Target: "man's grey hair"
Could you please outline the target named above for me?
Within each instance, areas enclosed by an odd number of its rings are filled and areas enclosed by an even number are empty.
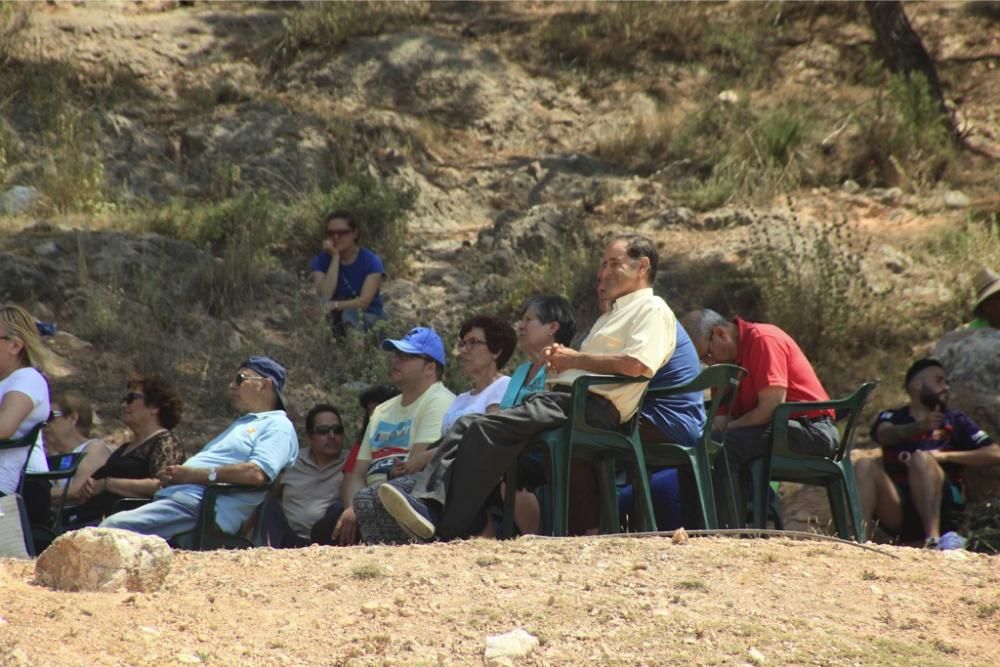
[[[694,311],[684,318],[684,325],[691,337],[697,340],[701,340],[708,337],[714,327],[727,325],[729,321],[716,311],[709,309],[704,309],[699,311]]]

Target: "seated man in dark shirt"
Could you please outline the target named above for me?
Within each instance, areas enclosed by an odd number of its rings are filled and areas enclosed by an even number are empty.
[[[882,447],[882,459],[871,458],[859,460],[855,467],[862,509],[866,519],[877,518],[881,526],[904,541],[926,540],[925,544],[931,548],[947,549],[963,548],[965,540],[954,531],[957,515],[964,507],[963,467],[973,465],[989,465],[1000,463],[1000,448],[987,433],[963,412],[947,408],[949,385],[942,364],[934,359],[922,359],[912,365],[905,375],[905,387],[910,397],[909,405],[880,413],[871,429],[871,438]]]

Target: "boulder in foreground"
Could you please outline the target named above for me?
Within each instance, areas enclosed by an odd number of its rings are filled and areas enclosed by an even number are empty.
[[[39,583],[57,590],[110,592],[117,591],[150,592],[160,589],[169,572],[173,554],[166,541],[159,537],[142,535],[123,530],[104,528],[84,528],[61,535],[39,557],[36,564],[36,578]]]

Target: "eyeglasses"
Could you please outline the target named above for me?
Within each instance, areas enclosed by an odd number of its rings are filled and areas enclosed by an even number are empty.
[[[707,350],[705,354],[700,356],[699,358],[701,362],[705,362],[712,357],[712,346],[714,338],[714,331],[710,335]]]
[[[344,432],[344,427],[340,424],[333,425],[322,425],[314,427],[312,433],[318,435],[326,435],[332,432],[335,435],[342,435]]]
[[[472,349],[475,345],[487,345],[487,341],[483,340],[473,339],[466,339],[460,340],[456,343],[456,348],[461,351],[468,349]]]
[[[129,392],[121,398],[121,402],[126,404],[130,404],[139,399],[145,400],[146,397],[144,393],[138,392]]]
[[[266,377],[254,376],[245,374],[241,371],[236,373],[233,379],[233,383],[238,386],[242,385],[244,382],[252,380],[266,380],[271,379]]]
[[[49,421],[59,418],[65,417],[66,413],[56,410],[51,411]]]
[[[339,238],[339,237],[351,234],[353,230],[349,229],[342,229],[338,230],[326,230],[326,236],[330,238]]]

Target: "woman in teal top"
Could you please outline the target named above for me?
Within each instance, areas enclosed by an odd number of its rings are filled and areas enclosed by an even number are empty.
[[[501,403],[501,409],[521,404],[527,396],[543,390],[546,376],[543,352],[545,348],[556,343],[569,346],[577,329],[573,308],[564,297],[552,295],[531,297],[523,306],[519,320],[515,324],[520,350],[530,359],[519,366],[513,374]],[[537,533],[540,527],[540,506],[533,490],[547,482],[542,453],[536,451],[525,450],[518,458],[517,466],[518,492],[516,496],[514,515],[515,523],[522,534]]]
[[[522,306],[520,318],[515,324],[517,331],[519,348],[530,359],[518,367],[513,374],[506,393],[501,403],[502,409],[521,404],[529,394],[544,390],[545,374],[544,349],[556,343],[569,346],[577,329],[573,308],[564,297],[553,295],[534,296]]]

